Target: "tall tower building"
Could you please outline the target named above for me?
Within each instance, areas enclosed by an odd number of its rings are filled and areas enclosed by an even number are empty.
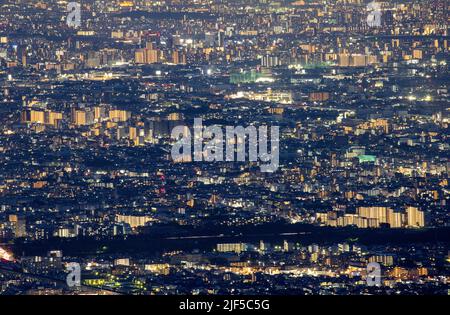
[[[406,212],[406,221],[407,227],[419,228],[425,226],[424,217],[424,212],[419,210],[417,207],[407,207]]]
[[[86,113],[84,110],[74,109],[73,107],[72,112],[72,121],[74,125],[81,126],[86,125]]]

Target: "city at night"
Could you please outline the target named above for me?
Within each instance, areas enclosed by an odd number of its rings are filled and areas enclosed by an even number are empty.
[[[276,308],[270,297],[374,295],[379,296],[446,296],[450,294],[450,196],[449,5],[447,0],[130,0],[0,0],[0,295],[109,295],[177,297],[172,308],[181,311],[269,311]],[[211,297],[224,297],[218,302],[208,302]]]

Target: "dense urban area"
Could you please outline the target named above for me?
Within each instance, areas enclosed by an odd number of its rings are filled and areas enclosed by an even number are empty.
[[[166,0],[153,1],[79,0],[79,21],[66,0],[3,0],[0,4],[0,294],[45,294],[246,295],[273,295],[448,294],[450,277],[449,176],[449,3],[445,0],[366,1],[362,0]],[[189,154],[173,159],[174,128],[182,126],[188,135],[199,118],[205,126],[243,126],[248,136],[233,138],[231,147],[249,144],[252,129],[279,126],[279,162],[275,171],[262,172],[262,161],[207,160],[199,161]],[[75,264],[81,267],[80,284],[73,286],[67,284],[68,266]],[[370,284],[368,264],[379,266],[380,280],[375,286]]]

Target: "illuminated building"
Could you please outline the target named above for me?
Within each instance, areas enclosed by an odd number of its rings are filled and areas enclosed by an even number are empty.
[[[146,271],[157,274],[165,275],[169,275],[170,273],[170,265],[168,264],[145,264],[144,269]]]
[[[168,120],[171,121],[178,121],[182,119],[182,115],[179,113],[170,113],[168,116]]]
[[[176,50],[174,50],[172,54],[172,63],[175,64],[187,64],[187,59],[186,55],[184,51]]]
[[[274,91],[268,88],[266,92],[255,92],[251,91],[249,92],[245,91],[239,92],[235,94],[229,95],[229,98],[234,99],[242,98],[252,100],[258,101],[273,102],[281,104],[292,104],[293,102],[292,92]]]
[[[114,122],[124,122],[131,118],[131,113],[127,111],[123,110],[113,110],[109,111],[109,119],[113,121]]]
[[[103,119],[107,118],[108,115],[107,114],[106,108],[97,106],[95,107],[94,108],[94,120],[98,122],[98,121],[102,121]]]
[[[425,226],[424,217],[424,212],[420,211],[417,207],[407,207],[406,210],[407,222],[407,226],[409,227],[416,228],[420,228]]]
[[[392,266],[394,263],[394,257],[390,255],[377,255],[369,257],[368,262],[371,263],[375,262],[383,264],[385,266]]]
[[[339,66],[344,67],[364,67],[372,64],[376,64],[378,62],[377,57],[378,56],[371,55],[353,54],[349,54],[345,53],[347,54],[339,54],[338,58],[339,64]]]
[[[310,93],[309,98],[310,101],[313,102],[323,102],[329,100],[330,96],[329,92],[312,92],[314,93]]]
[[[142,49],[138,49],[135,54],[135,62],[138,64],[149,64],[160,63],[161,61],[162,54],[161,50],[153,48],[153,44],[151,43],[147,43],[147,47]]]
[[[48,124],[56,127],[59,121],[61,121],[63,118],[63,114],[58,112],[48,111],[46,111],[45,114],[45,118],[46,124]]]
[[[23,218],[21,218],[17,215],[9,215],[9,223],[10,221],[13,225],[15,230],[14,231],[15,236],[16,238],[25,237],[26,235],[26,220]]]
[[[217,244],[217,251],[220,252],[231,252],[238,253],[238,254],[247,250],[247,245],[243,243],[227,243],[223,244]]]
[[[28,123],[43,124],[50,125],[56,127],[59,121],[63,120],[63,114],[61,113],[48,110],[42,111],[44,110],[40,110],[26,109],[28,110],[23,110],[21,113],[21,122],[24,123]]]
[[[116,222],[120,223],[124,223],[128,224],[134,229],[138,227],[144,226],[147,225],[145,224],[154,220],[152,217],[146,216],[123,215],[121,215],[117,214],[115,218]]]
[[[268,55],[264,55],[261,61],[261,65],[268,68],[280,66],[282,65],[282,63],[279,57],[277,56],[266,54]]]
[[[22,110],[21,119],[22,123],[33,123],[44,124],[45,122],[45,113],[44,111],[34,110],[24,110],[23,112]]]

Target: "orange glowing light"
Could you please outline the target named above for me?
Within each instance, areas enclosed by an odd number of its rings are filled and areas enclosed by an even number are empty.
[[[4,249],[0,247],[0,259],[2,259],[8,261],[13,261],[13,256],[5,250]]]

